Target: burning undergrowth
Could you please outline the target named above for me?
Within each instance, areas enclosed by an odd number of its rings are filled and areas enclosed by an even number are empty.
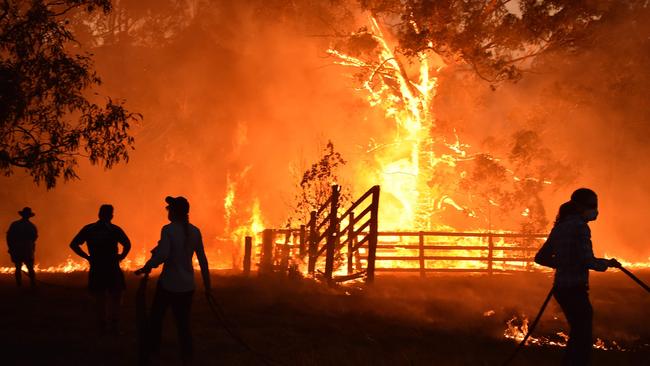
[[[507,327],[504,332],[504,337],[520,343],[529,331],[529,322],[527,316],[518,317],[516,316],[506,322]],[[569,337],[564,331],[558,331],[557,333],[550,335],[531,336],[526,340],[526,345],[541,346],[566,347]],[[618,351],[625,352],[650,347],[650,344],[646,343],[635,345],[633,344],[626,348],[621,347],[616,341],[607,341],[597,337],[592,348],[607,351]]]
[[[481,276],[461,276],[435,275],[425,281],[407,277],[393,277],[383,278],[375,286],[355,295],[372,304],[365,310],[391,318],[400,318],[416,327],[433,328],[489,337],[496,339],[507,339],[517,342],[521,341],[528,329],[529,318],[536,314],[551,284],[546,274],[517,274],[513,275]],[[647,313],[643,309],[647,301],[647,295],[620,273],[608,273],[593,276],[591,288],[595,316],[594,325],[595,349],[610,351],[646,352],[650,346],[650,336],[647,325],[650,321]],[[552,347],[565,347],[568,326],[558,305],[552,300],[534,334],[528,342],[529,346]]]

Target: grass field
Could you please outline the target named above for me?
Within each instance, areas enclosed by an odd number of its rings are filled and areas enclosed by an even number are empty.
[[[534,317],[552,281],[548,274],[533,273],[487,276],[456,275],[432,276],[424,280],[412,277],[379,276],[371,289],[359,284],[330,289],[313,281],[276,278],[246,278],[214,272],[215,294],[230,322],[251,347],[282,365],[499,365],[515,347],[515,342],[503,337],[506,322],[516,315]],[[11,275],[0,275],[0,365],[134,365],[137,358],[137,342],[135,320],[135,293],[139,278],[127,273],[128,290],[124,298],[121,336],[101,335],[94,328],[92,302],[84,288],[86,281],[86,273],[67,274],[38,274],[41,281],[66,287],[41,284],[36,291],[15,288]],[[595,311],[594,335],[610,344],[613,340],[628,352],[594,350],[594,365],[650,365],[650,296],[620,272],[592,275],[591,296]],[[263,364],[229,337],[211,312],[202,293],[196,291],[192,316],[197,365],[259,365]],[[563,349],[551,346],[527,346],[513,365],[559,365]],[[535,335],[551,336],[567,328],[558,306],[552,301]],[[172,321],[168,313],[163,340],[163,364],[178,365],[178,346]],[[650,271],[638,272],[643,281],[650,282]],[[154,277],[149,284],[148,299],[152,297],[155,281]]]

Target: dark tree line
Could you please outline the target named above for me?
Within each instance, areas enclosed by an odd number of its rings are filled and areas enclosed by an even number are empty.
[[[588,36],[594,27],[622,8],[632,11],[645,5],[643,1],[622,2],[611,0],[471,0],[360,0],[361,6],[391,24],[399,39],[401,52],[408,56],[430,49],[442,56],[449,65],[466,65],[483,79],[492,83],[508,80],[518,80],[538,56],[555,51],[576,50],[581,42]]]
[[[77,178],[76,169],[79,157],[87,158],[91,163],[109,168],[122,161],[127,161],[135,140],[129,133],[130,124],[142,117],[125,109],[122,101],[92,94],[93,89],[102,83],[94,68],[91,54],[85,52],[71,31],[70,18],[81,13],[88,15],[98,12],[108,13],[111,9],[111,0],[35,0],[31,1],[5,0],[0,3],[0,172],[10,176],[16,168],[25,169],[33,178],[36,183],[43,183],[49,188],[53,188],[61,177],[65,180]]]

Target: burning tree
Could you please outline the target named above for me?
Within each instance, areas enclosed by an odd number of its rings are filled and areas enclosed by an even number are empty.
[[[598,21],[609,8],[607,3],[590,3],[567,1],[415,1],[369,1],[359,2],[371,13],[368,24],[337,43],[328,51],[339,64],[355,68],[357,78],[371,105],[382,107],[387,118],[395,120],[397,127],[394,140],[384,144],[375,144],[368,150],[379,164],[379,179],[386,193],[393,194],[395,205],[383,205],[382,212],[400,212],[399,217],[393,217],[390,221],[400,227],[407,225],[422,229],[441,228],[449,211],[475,218],[480,211],[490,211],[490,206],[496,207],[495,213],[518,212],[524,219],[523,230],[543,230],[547,224],[540,193],[563,166],[547,151],[537,149],[539,156],[528,156],[534,150],[530,144],[543,142],[533,131],[521,131],[513,136],[511,150],[506,160],[483,153],[472,153],[469,144],[461,143],[454,127],[437,124],[434,105],[439,76],[466,70],[490,83],[493,89],[501,82],[519,80],[541,55],[557,50],[571,49],[593,23]],[[497,178],[490,189],[486,177]],[[495,187],[496,182],[505,181],[511,184]],[[383,24],[390,24],[391,32],[386,33]],[[484,210],[477,206],[488,206]]]
[[[431,190],[426,187],[430,180],[434,165],[438,162],[428,147],[432,142],[429,131],[434,125],[430,104],[435,96],[436,78],[430,76],[431,59],[425,54],[420,54],[416,61],[420,64],[418,81],[413,80],[393,49],[389,46],[379,25],[375,18],[371,18],[369,27],[362,28],[343,43],[329,49],[328,53],[336,57],[341,65],[350,66],[360,69],[356,76],[368,94],[368,100],[372,106],[380,105],[385,109],[387,117],[396,120],[398,127],[398,135],[391,150],[399,150],[399,157],[395,160],[391,151],[386,158],[380,155],[387,152],[382,145],[371,146],[368,152],[378,152],[378,160],[382,171],[386,172],[380,179],[401,205],[400,211],[405,212],[397,221],[403,224],[416,221],[423,227],[432,205]],[[443,66],[437,63],[438,68]]]
[[[4,1],[0,8],[0,115],[0,170],[6,175],[12,174],[14,168],[25,168],[37,183],[44,182],[48,188],[54,187],[59,178],[69,179],[76,178],[77,157],[87,157],[92,164],[100,163],[107,168],[127,159],[135,139],[128,134],[130,123],[141,117],[126,110],[121,102],[115,102],[109,98],[102,107],[87,98],[88,89],[102,82],[94,71],[90,54],[74,52],[78,45],[69,27],[69,17],[76,12],[90,13],[100,10],[107,14],[111,8],[111,2],[107,0],[65,1]]]

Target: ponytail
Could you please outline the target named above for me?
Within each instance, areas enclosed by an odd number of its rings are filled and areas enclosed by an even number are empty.
[[[571,201],[567,201],[561,205],[558,211],[554,225],[556,225],[561,222],[565,220],[567,217],[572,215],[579,214],[579,209],[575,202]]]

